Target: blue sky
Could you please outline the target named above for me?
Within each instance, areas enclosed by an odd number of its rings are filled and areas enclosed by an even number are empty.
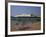
[[[40,16],[41,12],[41,8],[40,7],[30,6],[23,6],[11,5],[10,9],[11,7],[11,16],[16,16],[18,14],[32,14],[36,16]]]

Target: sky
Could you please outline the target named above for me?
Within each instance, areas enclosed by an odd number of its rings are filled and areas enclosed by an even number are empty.
[[[41,12],[41,8],[40,7],[32,6],[21,6],[15,5],[11,5],[10,10],[11,8],[11,16],[16,16],[18,14],[32,14],[36,16],[40,16]]]

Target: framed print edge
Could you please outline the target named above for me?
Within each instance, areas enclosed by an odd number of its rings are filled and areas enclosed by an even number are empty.
[[[45,34],[45,3],[43,2],[28,2],[24,1],[26,2],[22,1],[10,1],[6,2],[5,0],[5,36],[20,36],[31,35],[38,35]],[[43,13],[44,11],[43,15],[44,19],[43,17],[44,21],[43,19],[44,23],[42,24],[44,24],[43,29],[43,33],[37,33],[29,34],[31,33],[27,34],[20,34],[8,35],[8,2],[11,2],[16,3],[14,2],[19,3],[27,3],[31,4],[29,3],[36,4],[42,4],[43,6]]]

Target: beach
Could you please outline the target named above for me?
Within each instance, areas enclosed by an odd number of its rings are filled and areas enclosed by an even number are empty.
[[[26,31],[33,30],[40,30],[41,28],[41,24],[37,22],[38,23],[31,23],[33,24],[29,23],[23,26],[19,25],[21,26],[17,25],[19,26],[14,25],[11,27],[11,31],[21,31],[28,30]]]
[[[28,17],[22,18],[24,17],[19,17],[15,18],[17,17],[12,17],[11,22],[11,31],[21,31],[28,30],[26,31],[33,30],[40,30],[41,28],[41,20],[40,19],[42,18],[38,17]]]

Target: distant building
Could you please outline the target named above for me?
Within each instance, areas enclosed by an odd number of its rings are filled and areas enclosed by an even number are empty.
[[[31,17],[31,14],[17,14],[16,17]]]

